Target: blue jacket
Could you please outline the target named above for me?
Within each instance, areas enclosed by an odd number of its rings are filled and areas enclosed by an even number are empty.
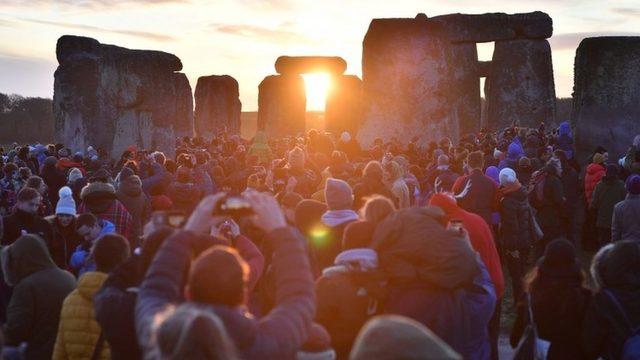
[[[564,122],[560,124],[558,140],[557,139],[558,148],[564,151],[569,159],[573,159],[573,147],[574,143],[572,134],[570,126],[568,122]]]
[[[224,322],[226,330],[233,340],[241,358],[252,359],[294,359],[298,350],[307,338],[315,310],[314,286],[302,236],[293,228],[281,228],[268,234],[264,240],[275,247],[272,265],[275,270],[276,296],[277,301],[273,310],[261,319],[256,319],[242,309],[206,304],[198,304],[213,312]],[[148,354],[152,347],[151,339],[153,323],[158,314],[181,301],[181,291],[184,284],[183,274],[189,267],[194,250],[195,235],[182,231],[175,234],[162,245],[147,272],[139,291],[135,312],[136,333],[143,352]]]
[[[78,276],[79,277],[86,272],[96,270],[96,266],[94,262],[87,259],[94,241],[104,235],[114,233],[116,232],[115,225],[109,221],[103,220],[98,220],[102,228],[97,238],[93,240],[92,244],[82,244],[77,247],[75,252],[72,255],[69,264],[72,269],[77,272]]]

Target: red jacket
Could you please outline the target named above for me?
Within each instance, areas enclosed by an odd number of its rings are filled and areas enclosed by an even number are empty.
[[[592,163],[587,166],[585,177],[585,197],[588,205],[591,206],[592,196],[596,186],[601,179],[605,175],[606,171],[605,167],[600,164]]]
[[[497,251],[492,233],[489,227],[482,217],[464,210],[457,205],[455,199],[445,194],[439,193],[432,196],[430,200],[430,205],[437,206],[441,208],[447,216],[447,220],[456,219],[462,220],[464,227],[469,234],[470,241],[474,250],[478,252],[488,271],[496,291],[496,295],[498,299],[502,298],[505,285],[500,259]]]

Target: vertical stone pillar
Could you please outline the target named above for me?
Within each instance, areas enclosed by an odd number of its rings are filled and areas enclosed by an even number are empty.
[[[288,74],[284,75],[274,75],[268,76],[263,80],[259,86],[258,110],[258,129],[264,131],[270,136],[278,137],[292,135],[296,135],[305,131],[306,101],[306,95],[304,79],[300,75],[294,74]]]
[[[195,93],[195,130],[197,135],[209,139],[225,131],[230,134],[240,134],[240,129],[241,103],[239,97],[239,86],[237,81],[233,77],[226,75],[219,76],[213,75],[212,76],[200,77],[197,83]]]
[[[338,75],[331,77],[331,85],[326,98],[325,121],[325,130],[333,133],[339,136],[342,132],[347,131],[355,137],[362,121],[362,82],[357,76],[351,75]]]

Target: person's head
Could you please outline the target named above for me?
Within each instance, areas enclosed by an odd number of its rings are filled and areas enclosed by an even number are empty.
[[[598,290],[607,286],[602,279],[603,265],[604,259],[607,257],[614,245],[613,243],[609,243],[598,250],[598,251],[594,256],[591,263],[590,272],[595,286]]]
[[[448,166],[450,162],[450,160],[448,156],[443,154],[437,158],[437,165],[440,166]]]
[[[525,156],[524,156],[519,160],[518,165],[520,169],[530,169],[531,167],[531,162],[529,158]]]
[[[517,182],[517,177],[515,171],[509,168],[505,168],[500,171],[499,176],[499,182],[501,186],[508,186]]]
[[[166,161],[166,157],[163,152],[157,151],[156,151],[151,154],[151,158],[157,163],[161,165],[164,165]]]
[[[319,201],[308,199],[306,199],[297,204],[295,211],[295,224],[299,231],[305,236],[310,237],[315,230],[325,230],[321,221],[321,217],[327,210],[327,205]]]
[[[348,183],[339,179],[329,178],[326,182],[324,191],[326,203],[330,211],[331,210],[344,210],[351,209],[353,205],[353,193],[351,188]]]
[[[404,173],[399,163],[395,161],[388,161],[384,163],[384,173],[385,179],[389,182],[393,182],[403,177]]]
[[[605,155],[602,153],[595,153],[592,160],[592,163],[599,164],[604,164],[606,160]]]
[[[636,174],[632,174],[634,175],[629,176],[627,180],[626,181],[626,189],[630,195],[640,195],[640,175]]]
[[[3,168],[3,172],[6,178],[12,178],[14,174],[18,169],[18,167],[13,163],[6,163]]]
[[[484,156],[482,152],[480,151],[476,151],[471,153],[470,153],[467,158],[467,163],[470,169],[478,170],[482,170],[484,166]]]
[[[188,278],[187,285],[185,289],[185,295],[188,300],[206,304],[236,307],[244,304],[246,299],[247,282],[249,270],[248,266],[235,249],[222,246],[214,246],[201,254],[194,260]]]
[[[640,288],[640,244],[637,239],[627,239],[615,242],[612,248],[602,256],[598,270],[603,286],[609,288],[617,288],[636,289]]]
[[[31,178],[32,174],[31,170],[27,167],[22,167],[18,169],[18,175],[20,179],[27,180],[30,176]]]
[[[72,168],[69,173],[68,176],[68,182],[69,184],[73,184],[76,181],[83,178],[83,176],[82,171],[78,168]]]
[[[305,199],[302,196],[294,192],[286,192],[280,199],[280,203],[284,214],[287,220],[291,224],[295,224],[295,212],[297,205]]]
[[[91,255],[96,265],[96,270],[100,272],[109,273],[113,271],[116,267],[122,263],[128,258],[130,251],[129,244],[126,238],[118,234],[105,234],[97,239],[92,248]]]
[[[58,223],[62,226],[65,227],[69,226],[75,218],[77,212],[76,210],[76,206],[71,189],[65,186],[59,190],[59,199],[57,203],[55,212]]]
[[[359,248],[368,248],[371,243],[376,226],[372,223],[367,221],[356,221],[348,224],[345,228],[342,240],[342,251]]]
[[[548,243],[545,249],[544,254],[538,261],[537,266],[529,273],[525,279],[525,286],[527,290],[531,290],[539,286],[543,287],[548,283],[560,283],[578,285],[582,285],[585,280],[585,276],[582,270],[580,262],[577,257],[575,248],[572,243],[565,239],[559,238]]]
[[[360,210],[360,216],[371,223],[378,224],[384,220],[385,218],[396,210],[394,203],[386,197],[379,195],[374,195],[374,196],[367,198],[365,203]]]
[[[452,348],[421,323],[407,317],[396,315],[381,315],[369,320],[360,331],[356,339],[350,356],[350,360],[389,359],[445,359],[449,360],[462,359]]]
[[[302,148],[296,146],[296,147],[289,152],[288,157],[288,163],[291,169],[294,170],[303,170],[305,166],[305,154]]]
[[[93,214],[89,213],[79,215],[76,221],[76,231],[80,237],[87,241],[92,241],[96,239],[99,235],[102,230],[102,226],[98,220]]]
[[[369,161],[366,165],[363,171],[363,177],[371,179],[377,181],[382,181],[384,177],[384,174],[382,166],[379,161]]]
[[[168,311],[163,318],[159,319],[159,323],[155,331],[156,346],[154,358],[166,360],[195,359],[218,360],[237,360],[237,354],[233,342],[228,335],[223,322],[213,312],[198,308],[188,303],[184,303],[176,308]]]
[[[28,187],[24,187],[18,192],[17,199],[17,208],[22,211],[31,214],[36,214],[41,204],[42,195],[35,189]]]
[[[182,183],[188,183],[192,182],[192,173],[190,168],[185,166],[181,166],[177,169],[176,174],[176,181]]]
[[[29,187],[34,189],[38,191],[41,195],[45,194],[47,190],[47,186],[41,177],[37,176],[32,176],[27,179],[27,180],[25,184],[26,187]]]

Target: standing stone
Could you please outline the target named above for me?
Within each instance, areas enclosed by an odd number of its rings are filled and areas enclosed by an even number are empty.
[[[218,76],[199,77],[196,87],[195,94],[195,131],[198,136],[210,139],[224,131],[230,134],[240,134],[240,129],[241,103],[239,99],[239,88],[238,83],[233,77],[226,75]]]
[[[304,79],[299,75],[288,74],[286,75],[274,75],[268,76],[263,80],[259,86],[258,110],[258,129],[265,131],[268,135],[280,137],[290,135],[296,135],[305,131],[306,101],[306,96]]]
[[[572,123],[575,128],[576,151],[583,156],[591,154],[598,145],[607,149],[612,159],[624,154],[632,142],[634,136],[640,134],[640,37],[599,37],[583,39],[576,52],[574,71],[574,83]]]
[[[275,63],[275,69],[278,74],[300,74],[317,72],[328,73],[334,75],[340,75],[344,73],[347,67],[346,61],[340,57],[318,56],[280,56]]]
[[[363,42],[364,122],[358,134],[359,141],[368,146],[377,136],[387,140],[395,138],[405,143],[416,137],[422,144],[447,136],[457,141],[461,130],[461,122],[470,124],[479,122],[480,114],[479,81],[477,74],[477,53],[474,44],[457,46],[448,41],[440,28],[431,24],[426,17],[420,16],[415,19],[373,19]]]
[[[113,158],[119,157],[122,151],[132,144],[140,148],[161,150],[171,156],[175,153],[175,137],[193,136],[193,101],[190,87],[186,76],[178,72],[183,68],[180,59],[171,54],[155,51],[131,50],[111,45],[100,44],[96,39],[65,35],[58,40],[56,54],[59,64],[55,73],[53,107],[55,120],[56,139],[74,150],[83,151],[89,146],[103,149]]]
[[[328,92],[326,100],[325,117],[325,130],[340,136],[341,132],[347,131],[354,136],[357,132],[361,124],[362,118],[362,82],[357,76],[351,75],[345,76],[336,76],[331,78],[331,86]]]
[[[548,41],[544,40],[526,40],[496,41],[489,75],[485,83],[485,92],[487,104],[487,125],[493,129],[501,129],[515,121],[522,127],[538,127],[541,122],[554,123],[555,117],[555,95],[551,51]]]

